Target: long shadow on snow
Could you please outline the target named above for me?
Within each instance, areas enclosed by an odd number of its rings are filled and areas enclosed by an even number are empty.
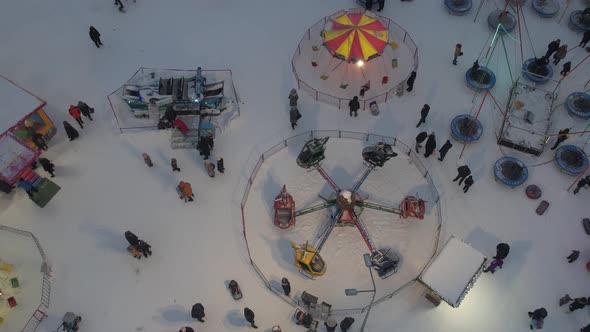
[[[273,216],[274,200],[275,196],[281,191],[282,184],[276,181],[274,176],[271,172],[267,172],[264,175],[260,174],[261,177],[265,175],[264,184],[261,193],[261,197],[267,208],[266,210],[268,216]]]
[[[193,320],[190,315],[190,310],[178,304],[174,304],[158,309],[159,314],[153,316],[154,321],[158,322],[160,324],[169,326],[176,325],[181,322],[192,322]]]
[[[235,309],[237,310],[231,310],[226,316],[224,323],[225,326],[238,327],[246,327],[251,325],[246,321],[241,312],[242,311]]]
[[[267,246],[268,250],[271,250],[273,261],[277,264],[283,269],[289,271],[294,271],[295,269],[292,263],[293,259],[293,250],[289,240],[283,236],[276,240],[263,236],[263,240],[264,240]],[[256,261],[256,257],[253,257],[253,260]],[[264,273],[266,271],[261,271]]]
[[[98,249],[108,249],[120,253],[126,253],[127,242],[124,236],[124,232],[117,232],[110,228],[104,226],[93,224],[82,224],[80,227],[81,232],[89,234],[94,237],[98,240],[96,245]]]

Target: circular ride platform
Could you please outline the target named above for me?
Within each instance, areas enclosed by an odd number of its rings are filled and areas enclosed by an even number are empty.
[[[550,64],[544,65],[539,66],[535,65],[535,58],[530,58],[524,62],[522,69],[523,69],[523,76],[530,81],[540,84],[545,83],[550,80],[553,75],[553,69]]]
[[[561,171],[567,174],[572,175],[577,175],[581,173],[588,165],[589,161],[588,157],[584,151],[580,148],[576,146],[572,145],[564,145],[557,149],[555,155],[555,160],[557,164]]]
[[[576,32],[581,33],[588,31],[590,31],[590,19],[584,19],[582,13],[584,12],[581,10],[574,10],[570,15],[570,17],[568,25],[570,28]]]
[[[517,21],[515,15],[507,11],[502,14],[502,10],[495,10],[488,15],[487,21],[489,26],[492,30],[496,30],[499,24],[501,24],[503,28],[498,29],[499,33],[509,33],[513,31],[517,25]]]
[[[490,89],[495,85],[496,81],[496,77],[493,71],[488,68],[483,66],[479,66],[479,68],[474,72],[472,67],[467,70],[465,75],[468,86],[472,89],[479,92],[484,91]]]
[[[528,169],[521,160],[513,157],[504,157],[497,160],[493,169],[496,182],[497,181],[513,188],[518,186],[524,183],[528,178]]]
[[[482,136],[483,132],[483,127],[480,121],[476,120],[475,124],[472,129],[471,128],[474,118],[467,114],[463,114],[455,117],[451,122],[450,129],[451,127],[451,136],[458,141],[463,142],[472,142],[478,140]],[[470,129],[473,131],[469,133]]]
[[[567,97],[566,103],[566,107],[569,113],[575,116],[580,117],[584,119],[590,119],[590,95],[586,93],[580,92],[574,92]]]
[[[472,7],[472,0],[445,0],[444,2],[448,12],[453,15],[461,16],[467,14]]]
[[[556,0],[533,0],[532,5],[533,9],[543,18],[550,18],[555,16],[559,12],[560,8],[559,2]]]

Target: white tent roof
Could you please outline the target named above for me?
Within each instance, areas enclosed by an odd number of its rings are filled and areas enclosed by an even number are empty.
[[[477,278],[484,263],[485,263],[486,257],[475,249],[461,240],[454,237],[451,237],[431,264],[424,272],[420,278],[420,280],[438,294],[441,298],[454,307],[458,306],[471,286],[472,279]]]
[[[0,77],[0,134],[3,133],[16,124],[27,115],[43,104],[43,102],[28,92],[1,76]]]

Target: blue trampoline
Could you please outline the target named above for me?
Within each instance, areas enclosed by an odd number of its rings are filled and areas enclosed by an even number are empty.
[[[471,129],[474,117],[467,114],[463,114],[455,117],[451,122],[451,136],[458,141],[463,143],[465,142],[469,143],[478,140],[482,135],[483,131],[483,127],[480,121],[476,119],[475,126]],[[472,130],[471,135],[469,135],[470,129]]]
[[[514,30],[517,24],[517,20],[513,14],[507,11],[502,14],[502,10],[498,10],[491,12],[488,16],[488,24],[492,30],[496,30],[500,24],[504,27],[499,29],[499,33],[503,33],[510,32]]]
[[[464,15],[471,9],[472,5],[472,0],[445,0],[444,2],[446,6],[448,12],[453,15],[457,15],[459,16]]]
[[[555,156],[555,160],[557,164],[563,172],[572,175],[577,175],[581,173],[589,164],[589,160],[586,154],[583,150],[576,146],[572,145],[566,145],[557,149]]]
[[[532,2],[532,6],[539,15],[544,18],[550,18],[555,16],[559,11],[560,7],[559,3],[555,0],[533,0]]]
[[[586,119],[590,119],[590,95],[586,93],[580,92],[574,92],[567,97],[566,103],[566,107],[569,113],[575,116],[580,117]]]
[[[582,32],[590,31],[590,18],[584,18],[582,14],[582,10],[576,10],[571,13],[569,22],[568,26],[573,30],[579,33],[584,33]]]
[[[523,71],[523,76],[530,81],[541,84],[542,83],[546,83],[553,75],[553,68],[548,64],[539,66],[535,65],[535,57],[530,59],[526,60],[522,67]]]
[[[494,168],[494,172],[495,180],[500,182],[511,187],[515,187],[521,185],[527,180],[528,176],[528,169],[524,163],[518,159],[513,157],[503,157],[496,161]]]
[[[494,74],[490,69],[486,67],[480,66],[479,69],[473,72],[472,68],[468,69],[465,75],[467,83],[472,90],[480,91],[484,91],[490,89],[494,86],[496,82],[496,78]]]

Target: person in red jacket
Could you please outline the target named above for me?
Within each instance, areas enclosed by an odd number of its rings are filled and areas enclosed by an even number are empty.
[[[69,113],[76,121],[80,126],[83,130],[83,122],[81,116],[81,112],[79,108],[73,105],[70,105],[69,109]]]
[[[189,130],[189,129],[185,122],[183,121],[178,117],[173,121],[173,125],[185,136],[186,136]]]

